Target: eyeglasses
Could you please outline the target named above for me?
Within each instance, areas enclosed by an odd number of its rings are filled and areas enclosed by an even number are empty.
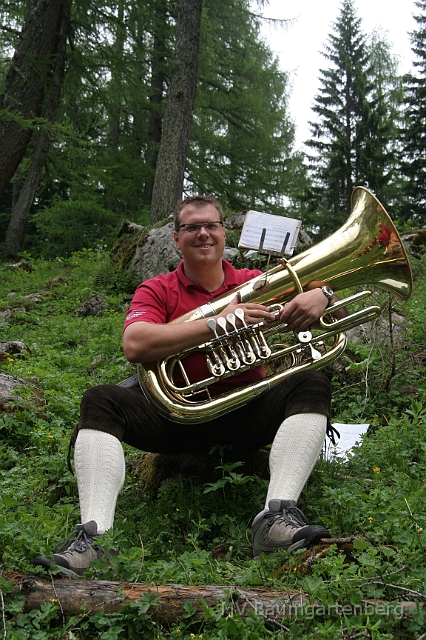
[[[216,231],[224,224],[218,220],[213,222],[206,222],[190,224],[183,224],[179,226],[178,231],[183,230],[189,233],[193,233],[197,232],[202,228],[209,232]]]

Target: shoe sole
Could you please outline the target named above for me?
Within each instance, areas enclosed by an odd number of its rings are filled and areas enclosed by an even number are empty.
[[[49,571],[51,566],[55,564],[55,562],[43,556],[37,556],[30,562],[34,565],[43,567],[47,571]],[[70,568],[67,568],[60,565],[56,564],[56,567],[61,570],[55,575],[59,577],[80,578],[81,576]]]
[[[303,538],[292,544],[287,547],[283,546],[277,546],[276,548],[266,549],[262,549],[259,551],[253,551],[253,559],[257,562],[260,558],[260,554],[262,553],[267,555],[272,553],[276,553],[279,551],[286,551],[287,553],[291,553],[300,549],[304,548],[308,548],[320,542],[321,539],[331,538],[331,533],[327,529],[323,528],[323,531],[319,530],[312,532],[310,536]]]

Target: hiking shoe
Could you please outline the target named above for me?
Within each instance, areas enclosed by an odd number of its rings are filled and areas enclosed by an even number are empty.
[[[323,538],[331,537],[330,532],[324,527],[320,525],[308,525],[304,515],[293,500],[284,500],[274,499],[269,501],[268,508],[262,511],[255,517],[252,525],[253,558],[258,559],[260,553],[270,553],[280,550],[286,550],[290,552],[313,545]]]
[[[47,570],[54,561],[58,567],[63,568],[59,574],[62,578],[63,576],[76,577],[84,572],[94,560],[107,554],[101,547],[93,544],[95,538],[99,535],[97,532],[97,523],[93,520],[83,524],[77,524],[74,533],[63,543],[56,548],[52,560],[42,556],[37,556],[32,560],[32,564],[42,566]]]

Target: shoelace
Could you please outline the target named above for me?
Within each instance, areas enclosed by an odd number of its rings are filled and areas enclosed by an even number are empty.
[[[75,532],[69,536],[67,540],[56,547],[54,551],[56,553],[71,553],[72,551],[76,551],[82,553],[86,551],[89,545],[91,545],[93,541],[92,537],[87,535],[84,530],[75,531]],[[75,538],[73,543],[73,538]]]
[[[290,506],[286,508],[279,512],[273,512],[269,511],[266,515],[266,517],[273,517],[271,524],[276,521],[280,520],[296,528],[300,528],[308,524],[304,515],[298,507],[294,506]]]

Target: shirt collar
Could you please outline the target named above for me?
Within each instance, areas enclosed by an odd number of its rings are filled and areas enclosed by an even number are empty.
[[[237,282],[234,268],[229,262],[222,258],[222,263],[225,275],[224,284],[216,291],[226,291],[233,287],[237,286]],[[194,283],[187,278],[184,272],[183,265],[183,261],[181,261],[177,268],[177,277],[181,284],[186,288],[196,288],[199,290],[206,290],[200,285]]]

